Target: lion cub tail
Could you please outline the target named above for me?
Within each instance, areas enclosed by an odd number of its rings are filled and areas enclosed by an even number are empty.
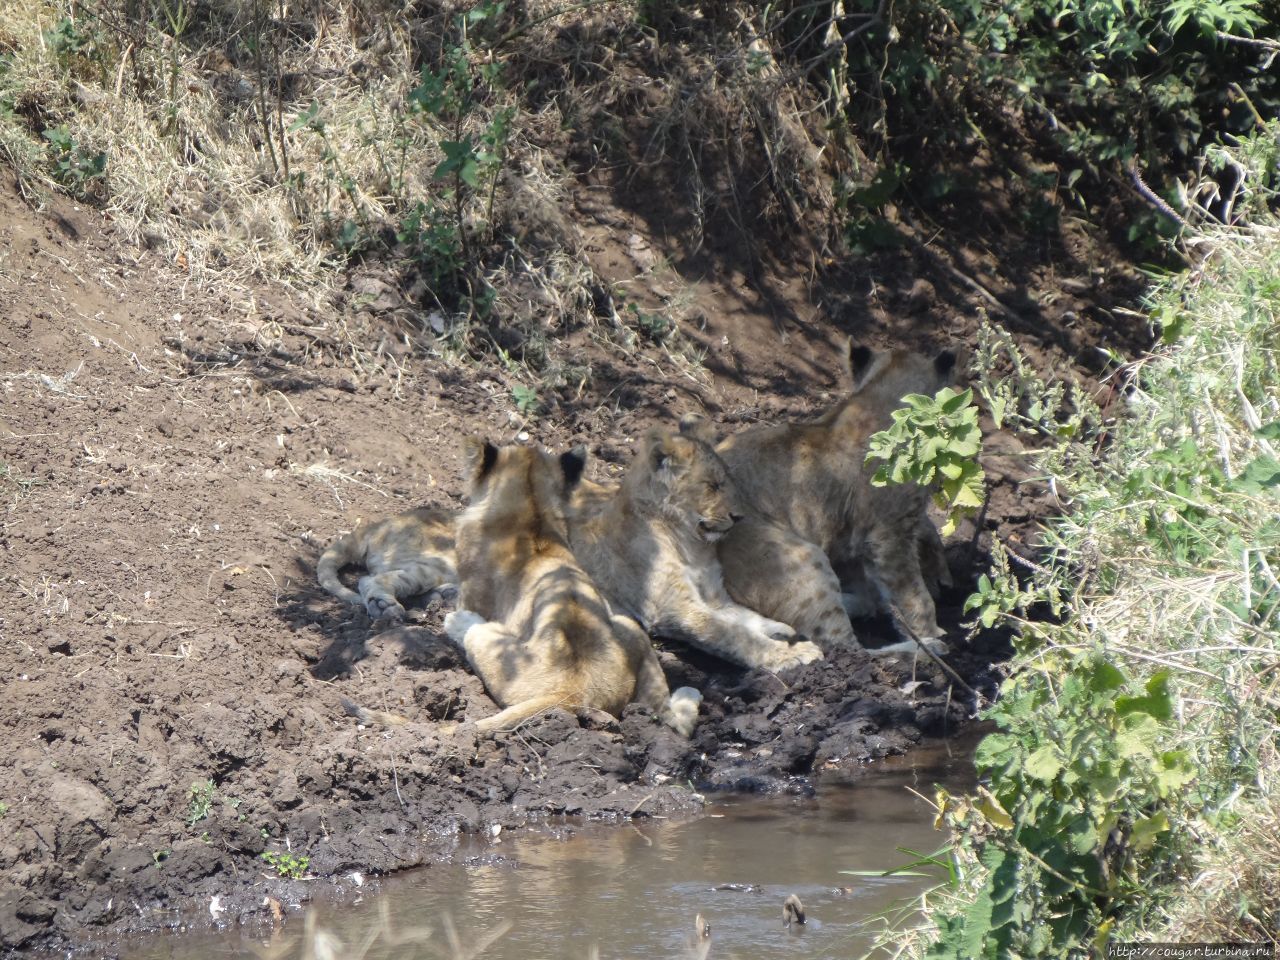
[[[408,719],[398,714],[383,711],[369,710],[343,697],[340,702],[345,713],[365,725],[400,726],[409,723]]]
[[[529,719],[556,707],[574,710],[579,707],[574,698],[565,696],[559,693],[553,693],[512,704],[497,714],[477,721],[476,728],[482,732],[507,731],[513,730]]]
[[[332,595],[353,605],[363,605],[364,600],[357,592],[347,587],[341,582],[338,573],[343,567],[362,559],[358,550],[356,533],[352,532],[340,537],[324,550],[316,565],[316,575],[321,586]]]
[[[696,724],[700,705],[703,698],[699,691],[691,687],[680,687],[671,694],[667,704],[660,714],[661,720],[684,737],[690,737]]]

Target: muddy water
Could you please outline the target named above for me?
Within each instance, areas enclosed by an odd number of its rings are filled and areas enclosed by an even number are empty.
[[[429,868],[393,879],[358,904],[315,909],[321,949],[310,955],[300,940],[302,921],[296,917],[274,943],[228,935],[151,941],[122,954],[131,960],[197,960],[313,956],[390,958],[467,956],[490,935],[507,931],[476,955],[487,960],[585,960],[598,955],[602,960],[702,956],[692,945],[695,914],[701,913],[711,927],[709,958],[852,958],[869,948],[877,915],[900,909],[936,880],[926,877],[867,878],[840,871],[887,869],[910,859],[900,848],[933,853],[945,839],[932,828],[932,810],[910,790],[931,797],[935,783],[959,790],[972,784],[971,739],[917,749],[908,757],[886,760],[853,783],[825,780],[814,799],[731,797],[714,799],[708,817],[692,822],[643,821],[628,826],[566,826],[554,840],[541,836],[502,838],[460,849],[457,864]],[[784,928],[782,902],[791,892],[801,897],[809,918],[804,928]],[[388,945],[385,927],[388,916],[401,942]],[[384,933],[362,954],[365,938],[380,927]],[[464,949],[450,948],[452,934]]]

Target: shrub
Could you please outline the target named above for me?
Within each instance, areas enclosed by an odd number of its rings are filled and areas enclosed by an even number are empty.
[[[1019,633],[1011,674],[991,715],[1001,730],[981,743],[977,760],[986,784],[974,798],[941,798],[957,836],[953,853],[961,880],[937,908],[929,957],[1084,957],[1110,939],[1173,939],[1161,932],[1212,932],[1217,939],[1247,940],[1274,936],[1280,890],[1245,864],[1280,862],[1277,832],[1239,827],[1253,817],[1274,825],[1280,701],[1275,673],[1280,661],[1280,467],[1273,442],[1280,436],[1280,224],[1273,212],[1280,123],[1222,156],[1244,176],[1235,204],[1254,218],[1247,226],[1201,226],[1195,239],[1203,256],[1195,270],[1161,280],[1149,296],[1153,317],[1178,319],[1178,333],[1129,370],[1126,411],[1094,429],[1059,431],[1054,425],[1083,422],[1078,411],[1040,410],[1034,419],[1017,384],[1001,395],[1046,446],[1050,477],[1072,506],[1043,532],[1043,557],[1024,584],[996,572],[972,606],[1011,623]],[[1049,622],[1025,618],[1030,602],[1050,596],[1060,605],[1061,617]],[[1199,870],[1217,881],[1192,893],[1188,879]]]

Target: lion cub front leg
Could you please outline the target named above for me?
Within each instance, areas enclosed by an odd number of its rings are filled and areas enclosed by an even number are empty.
[[[703,696],[696,688],[684,687],[671,691],[649,638],[629,617],[615,615],[612,619],[615,631],[625,644],[632,645],[639,657],[633,700],[649,707],[662,722],[684,737],[692,736]]]
[[[657,632],[667,632],[679,637],[691,645],[736,664],[750,668],[777,671],[789,669],[823,658],[822,650],[811,642],[803,641],[793,644],[777,637],[794,637],[794,631],[786,624],[763,617],[748,608],[739,606],[717,609],[698,604],[679,612],[677,616],[665,617],[654,625]]]
[[[882,594],[887,606],[896,606],[910,629],[921,642],[937,653],[945,653],[948,647],[941,639],[945,632],[937,625],[935,604],[921,571],[920,556],[915,535],[903,539],[893,535],[893,531],[877,530],[868,539],[868,557],[867,572]],[[882,648],[878,652],[910,651],[915,649],[915,642],[909,639],[898,644]],[[901,549],[905,541],[908,549]]]

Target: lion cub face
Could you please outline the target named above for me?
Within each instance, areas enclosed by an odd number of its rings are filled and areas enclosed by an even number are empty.
[[[692,533],[709,544],[721,539],[742,516],[738,493],[724,463],[709,445],[698,438],[666,430],[656,429],[651,431],[637,459],[637,469],[632,470],[627,479],[641,491],[648,490],[656,508],[677,526]]]

